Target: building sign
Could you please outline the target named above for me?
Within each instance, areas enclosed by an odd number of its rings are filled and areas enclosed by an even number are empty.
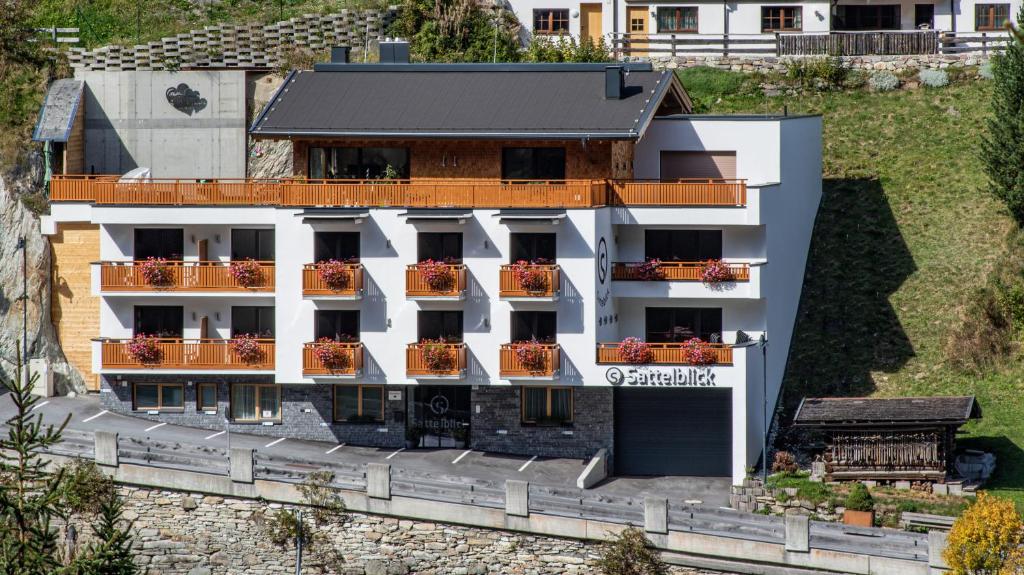
[[[388,399],[391,401],[402,401],[402,390],[388,390]]]
[[[164,92],[168,102],[177,110],[190,116],[204,109],[207,105],[207,100],[201,97],[200,93],[196,90],[191,89],[187,84],[183,83],[169,88]]]
[[[694,387],[713,387],[717,385],[715,372],[709,367],[673,366],[659,367],[647,366],[631,367],[610,367],[606,372],[606,380],[613,386],[629,385],[634,386]]]

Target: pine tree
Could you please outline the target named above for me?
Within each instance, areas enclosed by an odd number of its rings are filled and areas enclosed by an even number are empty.
[[[1006,204],[1018,225],[1024,224],[1024,33],[1014,28],[1005,51],[993,58],[994,87],[991,104],[992,113],[987,122],[988,132],[982,136],[981,155],[990,183],[992,193]],[[1018,13],[1018,21],[1024,20],[1024,8]]]
[[[97,541],[89,546],[86,550],[69,570],[69,575],[135,575],[139,571],[132,558],[132,537],[130,533],[134,522],[123,520],[123,501],[115,494],[105,498],[100,505],[98,520],[93,528]]]
[[[59,443],[68,418],[59,426],[43,425],[41,414],[32,414],[32,410],[39,400],[31,391],[37,377],[25,378],[22,374],[22,359],[18,352],[14,379],[0,376],[0,385],[9,392],[7,396],[16,408],[16,413],[7,422],[8,432],[6,437],[0,436],[0,573],[7,575],[34,575],[58,571],[60,567],[56,529],[51,526],[52,520],[65,518],[60,502],[64,476],[63,469],[47,474],[40,452]]]

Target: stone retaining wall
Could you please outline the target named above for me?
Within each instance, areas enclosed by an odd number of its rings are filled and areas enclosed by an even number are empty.
[[[875,70],[887,70],[895,72],[924,69],[943,69],[961,67],[977,67],[989,61],[989,56],[980,54],[965,55],[856,56],[842,58],[851,68],[870,71]],[[770,73],[785,73],[792,58],[788,57],[744,56],[733,56],[725,57],[709,55],[689,55],[676,57],[666,56],[651,59],[653,64],[658,69],[671,69],[704,66],[736,71]]]

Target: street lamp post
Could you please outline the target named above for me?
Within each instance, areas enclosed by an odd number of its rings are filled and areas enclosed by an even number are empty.
[[[768,473],[768,457],[767,444],[769,424],[768,413],[767,378],[766,362],[767,340],[763,331],[758,340],[758,346],[761,350],[762,354],[762,363],[763,405],[763,411],[762,460],[762,472],[763,480],[766,484]]]

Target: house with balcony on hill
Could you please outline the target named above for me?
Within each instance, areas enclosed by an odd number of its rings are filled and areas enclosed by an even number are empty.
[[[644,64],[409,64],[398,44],[393,62],[353,64],[339,48],[330,62],[291,72],[245,130],[231,127],[250,105],[231,72],[125,73],[87,85],[85,120],[115,106],[102,81],[155,94],[138,111],[160,121],[134,121],[131,134],[85,136],[86,158],[120,163],[113,173],[73,174],[55,174],[51,183],[52,208],[43,225],[54,246],[54,284],[81,297],[56,302],[58,331],[110,410],[198,427],[386,447],[464,445],[489,452],[584,458],[606,449],[618,474],[723,476],[739,481],[760,456],[765,414],[778,397],[793,332],[808,247],[821,192],[821,118],[816,116],[698,116],[676,75]],[[165,160],[147,143],[160,140],[171,157],[247,134],[260,145],[291,145],[291,173],[268,180]],[[158,88],[186,83],[207,105],[183,114]],[[144,158],[150,173],[126,178],[126,158]],[[63,317],[85,318],[74,331],[60,328]],[[181,137],[164,139],[155,133],[173,124]]]

